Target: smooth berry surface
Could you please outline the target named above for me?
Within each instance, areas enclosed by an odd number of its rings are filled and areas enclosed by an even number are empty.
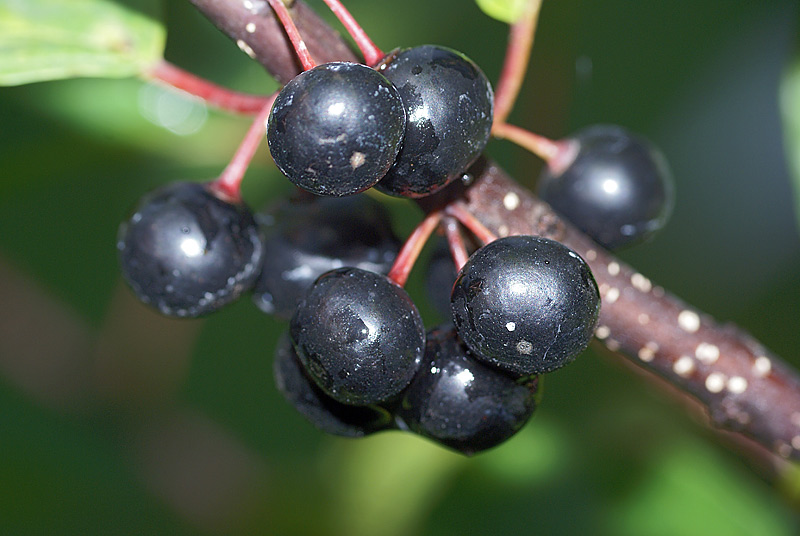
[[[498,370],[482,364],[473,357],[453,328],[449,327],[433,330],[427,334],[425,358],[418,374],[404,394],[398,415],[410,430],[469,455],[482,451],[500,444],[516,433],[529,419],[536,409],[538,381],[537,376],[520,381]]]
[[[317,428],[329,434],[350,437],[361,437],[394,426],[394,418],[388,410],[375,406],[353,406],[340,403],[327,396],[308,376],[300,363],[287,333],[279,339],[273,365],[274,377],[278,390],[291,405]]]
[[[463,174],[483,151],[489,140],[493,117],[493,90],[487,78],[474,62],[459,52],[439,46],[425,45],[399,51],[390,55],[378,69],[396,86],[405,107],[407,122],[402,147],[393,166],[377,186],[383,192],[397,196],[420,197],[433,193]]]
[[[664,226],[671,212],[674,194],[671,174],[662,153],[646,140],[620,127],[611,125],[596,125],[577,133],[573,139],[578,145],[574,160],[559,175],[546,166],[538,183],[538,195],[565,217],[599,243],[609,249],[618,248],[645,239]]]
[[[386,401],[397,395],[409,384],[420,364],[424,348],[425,333],[421,318],[413,302],[403,289],[382,275],[354,268],[342,268],[322,275],[312,286],[299,304],[290,323],[290,333],[300,360],[310,375],[327,394],[342,403],[364,405]]]
[[[262,242],[257,225],[250,211],[242,203],[232,203],[219,198],[206,183],[179,182],[167,185],[147,194],[142,198],[129,219],[121,224],[118,234],[117,246],[122,274],[140,300],[156,308],[165,315],[180,317],[194,317],[209,313],[234,300],[253,285],[257,276],[262,254]]]
[[[317,277],[328,271],[346,266],[351,266],[382,274],[388,273],[401,246],[400,240],[393,232],[388,214],[383,205],[363,194],[339,198],[320,198],[288,201],[257,217],[265,237],[261,272],[253,290],[253,301],[263,312],[290,319],[298,302]]]
[[[511,236],[494,241],[476,251],[460,271],[454,285],[451,299],[453,318],[459,334],[478,359],[518,375],[538,374],[552,371],[573,360],[588,344],[594,332],[600,305],[598,288],[587,264],[576,253],[556,241],[532,236]]]
[[[323,64],[300,74],[288,83],[277,96],[269,118],[267,135],[270,152],[277,166],[294,184],[317,195],[336,196],[351,195],[371,187],[388,171],[398,153],[405,129],[405,114],[402,101],[395,87],[383,76],[373,69],[361,64],[340,62]]]

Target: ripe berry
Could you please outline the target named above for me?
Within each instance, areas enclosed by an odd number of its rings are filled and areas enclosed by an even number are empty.
[[[342,196],[357,193],[374,185],[388,170],[394,161],[402,140],[405,124],[403,104],[394,86],[375,70],[361,64],[339,62],[323,64],[300,74],[288,83],[277,96],[268,121],[268,138],[269,148],[276,165],[294,184],[317,195]]]
[[[600,302],[598,289],[588,265],[569,248],[553,240],[529,236],[510,236],[492,242],[476,251],[462,268],[455,282],[451,298],[453,317],[458,333],[473,353],[481,360],[518,375],[540,374],[554,370],[573,360],[588,344],[593,334],[599,311]]]
[[[545,167],[538,185],[539,196],[597,242],[611,250],[644,239],[663,226],[669,216],[673,202],[673,188],[671,175],[663,155],[645,139],[634,135],[620,127],[611,125],[597,125],[578,132],[573,141],[578,145],[573,161],[559,174]]]
[[[263,260],[260,274],[253,291],[253,301],[264,312],[288,319],[292,314],[298,302],[317,277],[328,271],[345,266],[352,266],[378,273],[387,274],[401,246],[400,241],[392,230],[387,212],[381,204],[363,194],[342,198],[314,198],[309,201],[284,202],[268,214],[264,214],[259,221],[265,235]]]
[[[145,195],[140,201],[132,216],[119,227],[117,245],[122,274],[141,301],[155,307],[165,315],[181,317],[194,317],[211,312],[232,301],[254,284],[262,253],[261,240],[257,226],[249,210],[242,203],[232,203],[219,198],[206,183],[179,182],[167,185]]]
[[[399,394],[410,382],[419,366],[424,349],[424,328],[418,311],[404,290],[384,276],[355,268],[342,268],[324,274],[314,283],[298,306],[290,324],[290,333],[300,360],[310,375],[327,394],[342,403],[360,405],[384,402]]]
[[[394,421],[390,412],[378,406],[355,406],[343,404],[334,400],[325,394],[306,374],[298,359],[288,334],[284,334],[280,339],[276,351],[274,365],[274,377],[278,389],[290,404],[320,430],[335,435],[350,437],[361,437],[377,431],[393,427]]]
[[[536,409],[537,376],[521,382],[503,372],[480,363],[461,342],[455,330],[451,327],[430,331],[427,336],[425,357],[419,372],[405,393],[397,415],[413,431],[469,455],[495,446],[512,437],[528,420]]]
[[[401,150],[393,166],[377,186],[380,190],[393,195],[412,197],[420,197],[433,193],[464,173],[483,151],[489,139],[493,116],[493,91],[487,78],[473,62],[461,53],[439,46],[425,45],[390,54],[378,70],[396,86],[405,107],[407,123]]]

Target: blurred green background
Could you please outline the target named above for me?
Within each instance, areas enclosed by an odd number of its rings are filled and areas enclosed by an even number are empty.
[[[272,383],[272,349],[286,324],[264,316],[246,299],[202,321],[165,320],[135,301],[119,279],[114,246],[117,226],[141,194],[165,181],[210,179],[222,170],[248,126],[246,119],[209,110],[141,81],[80,79],[0,89],[0,534],[207,534],[352,535],[559,534],[626,535],[789,535],[798,533],[800,487],[790,479],[770,480],[765,469],[722,441],[676,399],[596,348],[547,378],[542,406],[527,427],[506,444],[470,460],[399,431],[359,440],[324,437],[283,401]],[[778,83],[793,51],[799,11],[795,1],[672,0],[650,2],[545,0],[529,73],[511,122],[555,138],[595,122],[618,123],[649,136],[667,154],[677,181],[677,200],[672,223],[652,241],[620,255],[660,284],[719,319],[740,324],[796,367],[800,366],[800,250],[778,108]],[[464,51],[496,81],[501,65],[508,27],[483,15],[471,0],[347,0],[348,7],[383,49],[433,42]],[[262,70],[185,2],[168,1],[162,8],[168,31],[166,58],[187,69],[239,90],[268,93],[277,86]],[[277,174],[264,147],[247,175],[244,198],[256,208],[289,191],[288,182]],[[505,142],[492,141],[488,152],[522,183],[534,186],[541,162]],[[420,212],[408,202],[385,198],[400,232],[405,234],[418,221]],[[441,321],[425,302],[420,268],[410,284],[429,327]],[[310,2],[331,21],[320,2]]]

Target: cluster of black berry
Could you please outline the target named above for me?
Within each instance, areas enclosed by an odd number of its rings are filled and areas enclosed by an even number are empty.
[[[493,91],[488,79],[472,61],[461,53],[440,46],[426,45],[392,52],[375,69],[359,63],[326,63],[305,71],[286,84],[277,97],[269,119],[267,135],[271,154],[278,168],[296,185],[317,195],[342,196],[361,192],[373,186],[386,193],[406,197],[421,197],[439,190],[462,174],[481,154],[489,140],[492,123]]]
[[[374,68],[354,63],[329,63],[308,68],[280,90],[268,116],[266,137],[277,168],[306,193],[254,217],[239,198],[237,178],[226,177],[209,183],[176,183],[149,193],[119,230],[118,248],[124,276],[140,299],[169,316],[196,317],[215,311],[250,290],[259,309],[290,321],[289,333],[281,340],[276,354],[275,377],[279,390],[300,412],[321,429],[337,435],[359,436],[390,428],[410,430],[469,455],[502,443],[526,423],[538,403],[539,376],[564,366],[586,348],[596,326],[600,304],[598,288],[587,264],[575,252],[555,241],[534,236],[473,237],[478,246],[467,259],[467,247],[458,238],[448,244],[462,265],[456,274],[451,265],[441,268],[448,293],[446,309],[453,322],[426,332],[420,313],[402,286],[417,254],[404,254],[407,247],[418,252],[428,235],[399,242],[381,205],[360,193],[373,186],[391,195],[418,198],[435,193],[462,176],[484,150],[493,127],[493,92],[488,80],[472,61],[454,50],[429,45],[391,52]],[[596,127],[557,144],[540,184],[540,195],[601,244],[614,248],[644,237],[662,225],[671,206],[671,190],[663,160],[647,143],[616,127]]]
[[[426,332],[417,308],[405,290],[386,276],[401,246],[380,203],[363,195],[341,198],[302,198],[285,202],[255,219],[240,204],[222,201],[208,184],[176,183],[150,193],[120,229],[119,250],[124,275],[139,297],[169,316],[197,316],[215,310],[253,287],[253,299],[261,309],[285,318],[291,315],[290,334],[278,349],[275,367],[277,384],[286,398],[318,427],[335,434],[356,436],[391,427],[409,429],[469,454],[502,443],[525,423],[536,406],[537,375],[559,367],[575,357],[589,343],[600,306],[597,288],[586,264],[567,247],[547,239],[518,236],[499,239],[477,250],[458,274],[452,289],[453,325]]]
[[[451,283],[451,314],[455,325],[443,325],[426,332],[418,310],[407,293],[387,276],[360,268],[342,267],[324,273],[301,295],[291,319],[289,333],[279,344],[274,367],[277,386],[287,400],[316,426],[332,434],[356,437],[391,428],[410,430],[469,455],[504,442],[527,422],[536,407],[539,375],[557,369],[575,358],[589,344],[599,312],[599,293],[587,264],[570,249],[552,240],[527,236],[513,236],[493,241],[475,251]],[[284,266],[284,273],[301,268]]]

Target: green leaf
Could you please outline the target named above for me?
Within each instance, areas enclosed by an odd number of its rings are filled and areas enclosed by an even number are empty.
[[[796,56],[785,72],[780,89],[781,112],[783,121],[784,143],[791,174],[792,174],[795,197],[795,214],[800,227],[800,57]]]
[[[526,3],[531,0],[476,0],[478,7],[488,16],[509,24],[512,24],[518,20],[524,12]]]
[[[160,23],[142,13],[109,0],[0,0],[0,85],[18,85],[32,82],[77,77],[121,77],[137,75],[162,58],[166,32]]]
[[[651,466],[652,473],[640,479],[610,511],[608,533],[620,536],[666,536],[678,534],[686,536],[742,536],[755,535],[788,536],[795,533],[793,520],[769,494],[767,487],[751,478],[731,470],[730,463],[700,443],[686,441],[664,449],[663,456]]]

